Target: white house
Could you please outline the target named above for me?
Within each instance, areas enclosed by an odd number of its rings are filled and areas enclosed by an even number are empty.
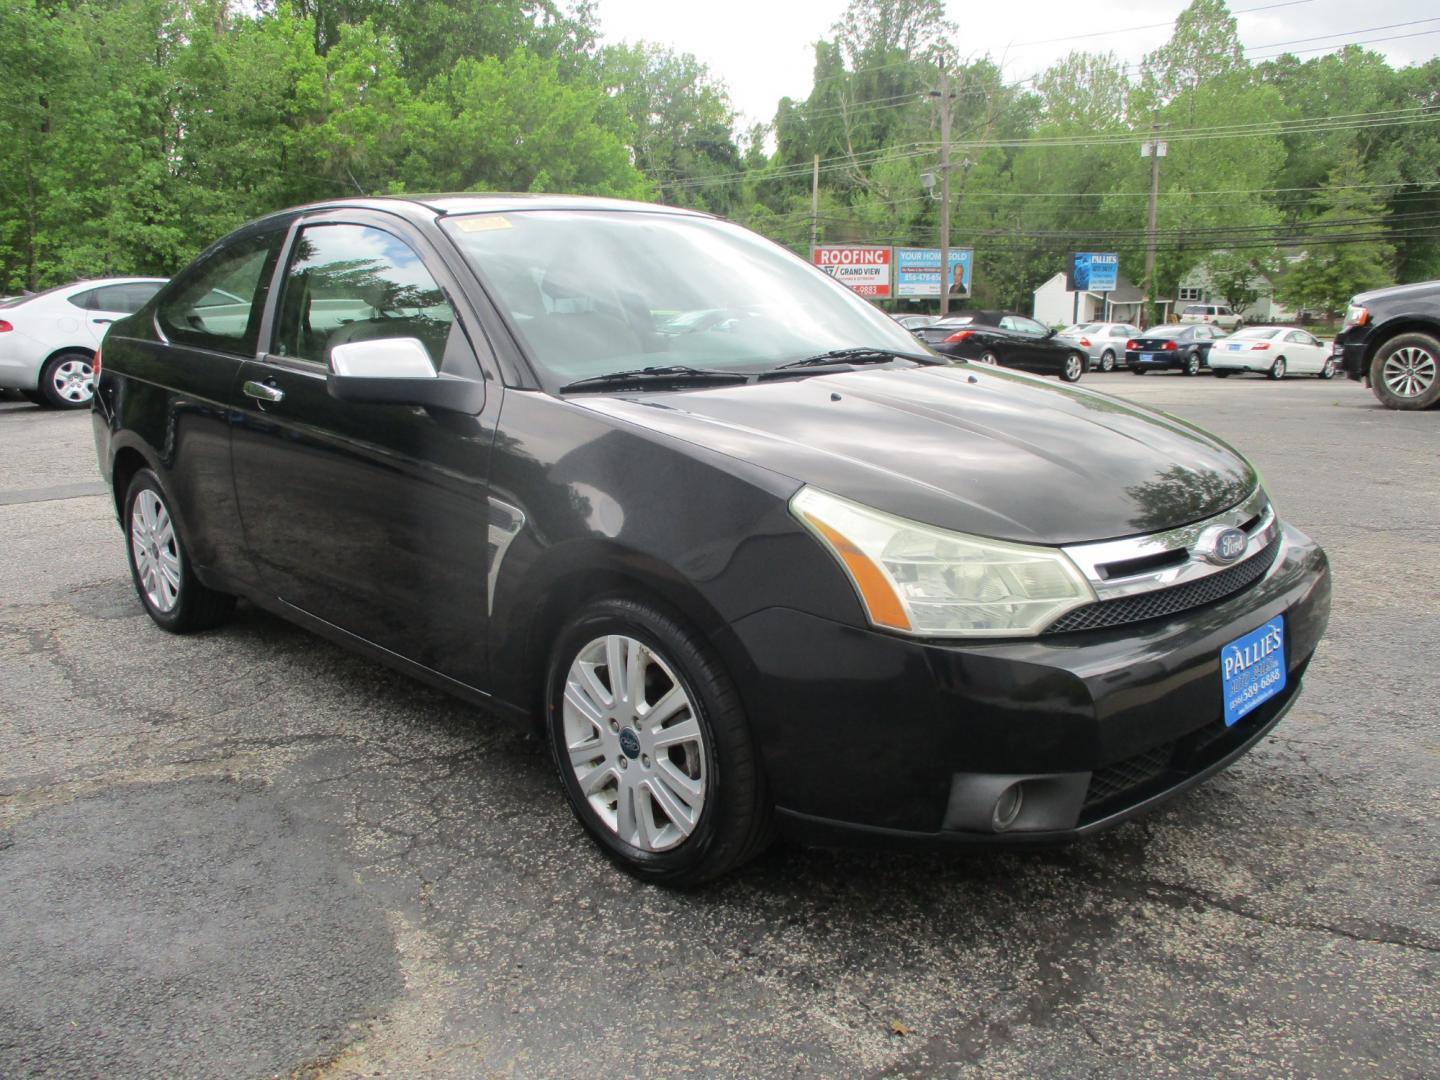
[[[1286,307],[1274,298],[1274,285],[1267,276],[1257,274],[1251,281],[1251,285],[1259,294],[1256,300],[1239,313],[1247,323],[1258,324],[1287,323],[1295,320],[1297,312]],[[1226,300],[1216,292],[1207,268],[1203,264],[1193,268],[1180,278],[1174,310],[1183,313],[1186,305],[1193,303],[1226,304]]]
[[[1035,319],[1050,326],[1066,326],[1081,322],[1138,322],[1141,314],[1142,294],[1132,283],[1122,276],[1117,278],[1117,289],[1107,293],[1085,291],[1075,292],[1066,289],[1066,275],[1061,272],[1054,275],[1034,291],[1033,312]]]

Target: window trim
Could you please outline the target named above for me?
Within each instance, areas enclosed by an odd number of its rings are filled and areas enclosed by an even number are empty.
[[[158,339],[168,345],[197,350],[232,359],[254,359],[273,299],[273,272],[267,282],[263,266],[256,288],[263,286],[266,293],[260,301],[261,311],[254,342],[248,342],[250,349],[245,351],[246,339],[241,339],[232,350],[175,338],[167,330],[161,318],[161,309],[175,292],[196,272],[235,245],[253,238],[266,237],[279,240],[267,262],[272,258],[278,266],[280,253],[285,250],[284,230],[280,223],[268,219],[227,235],[211,245],[150,298],[154,305],[151,322]],[[255,301],[252,297],[252,318]]]

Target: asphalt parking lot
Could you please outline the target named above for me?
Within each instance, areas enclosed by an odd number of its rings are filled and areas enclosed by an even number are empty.
[[[755,1076],[890,1077],[1437,1076],[1440,1061],[1440,413],[1389,413],[1355,383],[1112,373],[1085,382],[1211,427],[1253,457],[1283,516],[1324,543],[1336,574],[1333,617],[1298,704],[1272,737],[1226,773],[1146,819],[1067,849],[927,857],[777,849],[739,874],[695,893],[671,893],[638,884],[610,867],[570,817],[541,744],[525,732],[357,658],[245,605],[223,630],[181,639],[156,630],[133,597],[111,503],[98,482],[88,417],[0,401],[0,1077]]]

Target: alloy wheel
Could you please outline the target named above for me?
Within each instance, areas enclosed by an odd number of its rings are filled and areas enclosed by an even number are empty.
[[[1114,369],[1116,362],[1116,358],[1113,352],[1107,350],[1102,355],[1100,368],[1102,372],[1110,372]]]
[[[578,651],[566,675],[562,710],[565,751],[581,794],[604,825],[626,843],[648,852],[666,851],[684,842],[699,824],[707,793],[705,739],[694,702],[668,662],[653,648],[630,636],[612,634],[592,640]]]
[[[996,355],[994,353],[987,351],[980,358],[978,362],[989,365],[996,365],[998,362]]]
[[[130,533],[131,548],[141,586],[147,601],[158,613],[167,614],[174,610],[179,600],[181,577],[181,566],[178,542],[172,521],[163,502],[154,491],[144,487],[137,494],[131,508]]]
[[[1286,362],[1285,358],[1281,357],[1276,359],[1269,374],[1271,379],[1278,380],[1283,379],[1286,373]]]
[[[1396,350],[1383,362],[1382,377],[1386,386],[1397,398],[1412,398],[1424,395],[1434,384],[1438,374],[1436,358],[1423,348],[1412,346],[1407,346]]]
[[[1070,382],[1078,381],[1083,373],[1084,364],[1080,356],[1072,353],[1066,357],[1063,372],[1064,380]]]

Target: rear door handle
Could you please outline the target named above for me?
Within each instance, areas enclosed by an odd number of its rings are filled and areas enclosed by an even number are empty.
[[[246,381],[242,388],[244,394],[260,401],[277,403],[282,401],[285,396],[284,391],[277,387],[264,383],[253,381]]]

